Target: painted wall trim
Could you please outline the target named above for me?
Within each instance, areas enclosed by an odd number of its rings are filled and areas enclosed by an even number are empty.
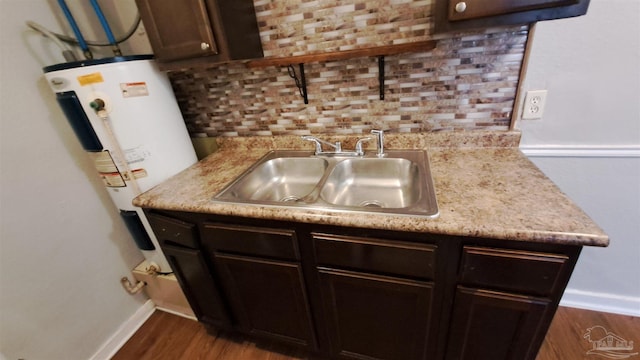
[[[640,158],[640,145],[621,145],[623,146],[611,145],[604,146],[596,145],[521,145],[520,149],[527,157],[573,157],[596,158]]]
[[[611,313],[640,317],[640,297],[635,297],[621,296],[612,294],[591,292],[572,289],[566,289],[559,305],[570,307],[591,310],[595,311]]]
[[[158,306],[156,306],[156,310],[162,311],[165,312],[191,320],[198,321],[196,317],[177,311],[171,309]]]
[[[121,325],[118,329],[102,346],[90,359],[93,360],[102,360],[111,359],[116,353],[133,335],[146,321],[155,311],[155,305],[151,300],[147,300],[130,318]]]

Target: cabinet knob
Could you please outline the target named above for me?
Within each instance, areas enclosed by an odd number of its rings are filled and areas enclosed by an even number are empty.
[[[459,13],[461,13],[465,11],[467,7],[467,4],[464,2],[458,2],[455,6],[455,11]]]
[[[207,43],[206,42],[202,42],[201,45],[201,50],[208,50],[210,47],[211,46]]]

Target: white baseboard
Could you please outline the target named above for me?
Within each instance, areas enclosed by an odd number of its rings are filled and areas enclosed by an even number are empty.
[[[610,294],[590,292],[571,289],[566,289],[559,305],[563,306],[603,312],[619,314],[640,317],[640,298],[636,297],[619,296]]]
[[[575,157],[598,158],[636,158],[640,157],[640,146],[632,145],[619,146],[613,145],[521,145],[520,150],[529,157]]]
[[[156,310],[157,310],[169,313],[175,315],[192,320],[197,321],[197,318],[194,316],[189,315],[181,312],[166,308],[158,306],[157,305]]]
[[[111,338],[106,341],[102,346],[90,359],[93,360],[107,360],[112,358],[116,353],[146,321],[155,311],[155,305],[150,299],[129,318],[129,319],[122,324]]]

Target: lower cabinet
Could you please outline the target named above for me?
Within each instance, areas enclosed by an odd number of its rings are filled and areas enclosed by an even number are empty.
[[[502,249],[488,246],[464,245],[461,250],[461,262],[458,270],[454,305],[452,309],[452,319],[449,330],[446,359],[491,360],[499,359],[510,360],[534,360],[556,308],[561,294],[565,287],[578,254],[556,253],[527,249]]]
[[[213,257],[222,282],[223,287],[233,313],[236,317],[238,328],[247,333],[283,341],[311,349],[315,349],[314,333],[300,264],[293,263],[217,253]]]
[[[197,250],[172,246],[164,246],[163,250],[190,304],[194,313],[199,320],[211,325],[226,326],[229,324],[229,319],[224,308],[216,287],[211,284],[215,284],[202,255],[201,251]]]
[[[319,274],[323,304],[327,317],[330,339],[331,354],[336,358],[355,359],[427,359],[427,340],[430,321],[433,286],[424,282],[331,269],[319,268]]]
[[[187,222],[171,217],[147,212],[147,218],[176,277],[192,309],[198,320],[211,326],[226,328],[231,324],[228,312],[213,276],[198,243],[198,237],[195,222]]]
[[[447,350],[447,359],[485,360],[503,359],[522,360],[535,359],[538,349],[533,342],[543,322],[545,313],[549,310],[550,304],[549,300],[506,293],[469,288],[459,287],[456,292],[456,296],[453,311],[453,318],[450,326]]]
[[[252,335],[269,338],[311,350],[316,350],[317,346],[308,297],[300,259],[297,234],[293,229],[277,229],[265,227],[243,226],[224,223],[208,222],[203,224],[202,243],[221,282],[222,291],[226,296],[237,330]]]
[[[307,350],[315,358],[385,360],[440,360],[459,359],[488,360],[534,360],[541,345],[582,247],[560,245],[347,228],[285,222],[275,222],[201,214],[150,210],[145,209],[161,246],[199,320],[209,325],[250,335],[256,339],[265,338]]]

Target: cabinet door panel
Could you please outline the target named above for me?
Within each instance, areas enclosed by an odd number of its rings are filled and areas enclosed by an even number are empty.
[[[519,360],[534,359],[537,353],[538,348],[533,344],[537,333],[541,330],[550,302],[544,299],[523,296],[462,287],[458,287],[456,294],[447,350],[446,359],[492,360]]]
[[[587,11],[590,0],[435,0],[434,15],[434,33],[438,33],[512,25],[522,25],[534,23],[538,21],[565,18],[584,15]]]
[[[220,297],[214,281],[208,270],[201,252],[197,250],[182,248],[171,246],[164,246],[163,251],[166,256],[168,261],[173,269],[177,279],[187,298],[194,312],[199,320],[213,325],[226,327],[231,323]]]
[[[156,57],[162,61],[168,61],[217,54],[218,52],[204,0],[136,0],[141,15]]]
[[[232,309],[237,318],[240,328],[245,332],[277,339],[309,348],[316,348],[312,323],[302,276],[302,270],[300,264],[215,253],[214,256]]]
[[[428,348],[428,340],[433,287],[431,283],[399,279],[339,270],[320,268],[319,273],[323,303],[328,319],[332,356],[350,359],[424,359],[433,352]]]
[[[576,4],[578,0],[489,0],[449,0],[449,20],[453,21],[479,18],[483,17],[501,15],[510,13],[541,9],[558,6],[564,6]],[[465,3],[464,7],[460,7],[462,3]]]

